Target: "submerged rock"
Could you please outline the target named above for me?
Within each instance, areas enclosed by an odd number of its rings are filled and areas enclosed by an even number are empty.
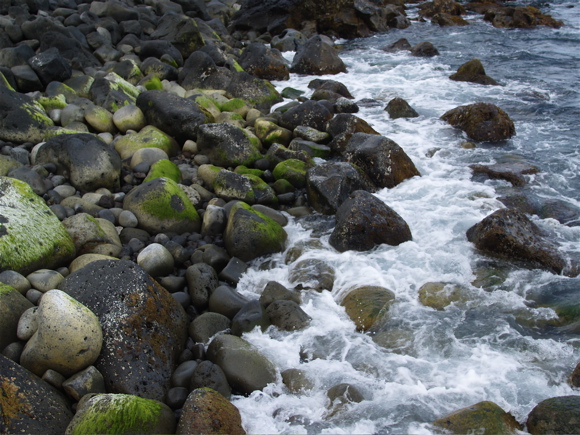
[[[495,403],[489,401],[485,401],[456,411],[434,421],[433,425],[454,434],[463,434],[473,432],[487,434],[513,434],[518,433],[521,429],[519,424],[512,415],[506,412]]]
[[[485,70],[479,59],[473,59],[465,63],[460,66],[455,74],[452,74],[449,78],[455,81],[460,81],[471,82],[484,85],[498,85],[498,83],[492,78],[486,75]]]
[[[364,332],[369,330],[388,310],[390,306],[395,300],[395,295],[392,291],[380,286],[360,286],[350,290],[340,304],[345,308],[346,313],[355,324],[358,331]]]

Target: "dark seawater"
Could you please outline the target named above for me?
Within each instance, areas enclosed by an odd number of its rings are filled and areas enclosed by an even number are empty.
[[[382,246],[366,253],[337,253],[328,244],[328,230],[320,237],[325,248],[307,252],[303,258],[322,258],[337,270],[333,292],[303,294],[303,308],[314,319],[309,327],[299,332],[257,331],[244,335],[282,370],[300,367],[315,385],[300,394],[290,394],[281,381],[248,397],[234,397],[248,433],[432,433],[429,423],[449,412],[486,400],[494,401],[523,424],[532,408],[545,398],[580,393],[565,382],[580,359],[580,280],[490,259],[476,252],[465,236],[465,230],[504,205],[498,198],[525,194],[532,211],[529,216],[571,261],[580,258],[580,41],[580,3],[571,0],[552,1],[545,11],[566,24],[560,29],[496,29],[477,15],[469,15],[470,26],[441,28],[433,24],[415,22],[407,29],[342,43],[341,55],[350,71],[330,78],[343,82],[357,99],[370,98],[380,102],[379,106],[363,107],[357,115],[370,122],[377,131],[397,142],[412,159],[422,175],[375,194],[402,216],[411,228],[414,240],[396,247]],[[477,148],[463,149],[464,134],[438,119],[448,109],[481,101],[495,104],[507,112],[516,125],[516,137],[499,144],[477,144]],[[357,333],[339,303],[351,287],[358,284],[382,285],[395,292],[397,299],[374,337]],[[470,163],[526,162],[540,167],[539,174],[528,176],[526,187],[514,188],[506,181],[471,178]],[[417,298],[422,284],[438,281],[456,284],[462,288],[461,299],[439,311],[423,306]],[[278,267],[266,271],[255,268],[240,281],[239,290],[255,297],[270,279],[290,286],[283,253]],[[489,75],[503,86],[485,86],[448,80],[459,65],[478,57]],[[366,399],[333,413],[328,410],[327,389],[343,381],[356,385]],[[406,53],[389,54],[379,49],[405,37],[412,44],[430,40],[441,54],[433,58],[415,58]],[[390,120],[383,109],[394,96],[404,97],[419,114],[420,118]],[[290,245],[317,235],[309,226],[293,219],[288,228]],[[315,77],[293,76],[289,82],[275,82],[279,89],[289,86],[311,92],[306,85]],[[418,15],[411,7],[409,17]],[[305,353],[315,357],[303,359]]]

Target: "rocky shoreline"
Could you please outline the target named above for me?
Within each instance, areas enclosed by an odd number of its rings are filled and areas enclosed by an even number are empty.
[[[245,433],[238,410],[229,401],[231,394],[248,395],[281,378],[289,391],[302,391],[310,382],[297,368],[281,372],[241,336],[256,327],[292,331],[308,327],[311,318],[300,307],[302,291],[332,291],[335,270],[323,261],[299,258],[321,242],[315,238],[289,247],[284,228],[289,218],[306,219],[312,215],[328,215],[334,229],[328,243],[338,251],[366,251],[383,243],[395,246],[412,239],[412,230],[398,214],[371,194],[421,175],[402,148],[355,115],[360,108],[345,85],[335,80],[312,80],[310,100],[297,89],[276,90],[269,80],[287,80],[290,74],[328,75],[347,71],[331,37],[354,38],[410,25],[403,1],[357,2],[170,0],[120,1],[30,0],[26,2],[0,1],[0,275],[0,428],[3,433]],[[514,261],[518,265],[572,275],[579,274],[521,210],[500,209],[465,234],[482,253]],[[460,129],[473,141],[501,142],[516,134],[516,128],[503,109],[477,102],[445,113],[441,119]],[[387,311],[395,296],[389,289],[369,285],[351,289],[341,304],[363,334]],[[269,255],[285,251],[293,289],[269,281],[258,300],[249,300],[236,291],[236,283],[249,267],[268,267]],[[535,9],[472,3],[467,7],[498,27],[562,26]],[[459,433],[471,427],[461,419],[494,412],[497,433],[521,429],[514,418],[489,401],[464,409],[433,424]],[[567,424],[566,406],[577,403],[575,396],[554,399],[529,415],[528,431],[546,432],[545,420]],[[453,1],[436,1],[422,6],[421,17],[440,25],[463,25],[464,8]],[[420,290],[421,303],[441,309],[455,296],[443,283],[430,283]],[[473,172],[507,179],[519,187],[535,167],[479,167]],[[497,86],[476,59],[462,66],[451,79]],[[328,390],[329,400],[338,405],[363,399],[354,385],[340,384]],[[409,50],[416,56],[438,55],[432,44],[401,41],[385,50]],[[391,118],[418,116],[400,97],[385,108]],[[280,51],[297,51],[290,65]]]

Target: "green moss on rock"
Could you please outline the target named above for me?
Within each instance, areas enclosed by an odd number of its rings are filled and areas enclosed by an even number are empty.
[[[158,148],[166,152],[168,156],[173,157],[177,155],[179,151],[179,146],[173,138],[154,126],[148,125],[142,129],[139,133],[125,135],[115,142],[115,150],[118,152],[122,159],[130,158],[136,151],[142,148]]]
[[[156,76],[152,76],[145,84],[145,88],[148,90],[163,90],[163,86],[160,79]]]
[[[178,184],[181,180],[181,172],[176,164],[167,159],[163,159],[154,163],[151,167],[147,177],[145,178],[144,182],[146,182],[156,178],[164,177],[172,180]]]
[[[306,175],[309,165],[303,161],[296,159],[289,159],[277,164],[273,171],[273,175],[276,180],[283,179],[288,180],[295,188],[302,188],[306,186]]]
[[[258,169],[248,168],[248,167],[244,165],[240,165],[235,168],[234,172],[244,175],[250,174],[255,176],[258,177],[262,178],[264,174],[264,171]]]
[[[39,104],[43,107],[46,112],[53,109],[62,109],[67,106],[66,97],[62,94],[51,97],[40,97],[38,100]]]

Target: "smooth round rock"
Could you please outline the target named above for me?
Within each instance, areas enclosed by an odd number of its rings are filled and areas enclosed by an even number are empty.
[[[188,387],[190,382],[191,377],[198,364],[196,361],[190,360],[182,363],[176,368],[171,377],[171,385],[174,387]]]
[[[134,213],[128,210],[123,210],[119,215],[118,220],[118,224],[123,227],[128,228],[136,228],[138,225],[138,220]]]
[[[38,329],[38,318],[37,313],[38,307],[32,307],[23,312],[18,322],[17,333],[18,339],[24,341],[28,341],[34,334]]]
[[[22,294],[25,294],[31,287],[30,282],[21,274],[15,271],[11,270],[6,270],[0,273],[0,283],[3,283],[17,290]]]
[[[196,343],[207,343],[209,339],[218,333],[226,330],[230,328],[231,322],[229,318],[221,314],[213,312],[205,312],[193,320],[190,325],[188,331],[189,331],[189,335]]]
[[[45,292],[57,288],[60,283],[64,278],[60,273],[54,270],[46,269],[41,269],[32,273],[27,276],[28,281],[31,283],[32,287],[40,291]]]
[[[139,131],[147,125],[147,121],[141,109],[134,105],[126,105],[116,111],[113,116],[113,121],[116,127],[123,133],[125,133],[129,130]]]
[[[137,258],[137,264],[153,277],[166,276],[173,272],[174,265],[174,260],[171,254],[163,245],[156,243],[152,243],[140,252]]]
[[[161,149],[157,148],[141,148],[136,151],[131,158],[130,167],[133,168],[142,163],[147,163],[151,165],[161,160],[168,160],[169,158],[167,153]]]

